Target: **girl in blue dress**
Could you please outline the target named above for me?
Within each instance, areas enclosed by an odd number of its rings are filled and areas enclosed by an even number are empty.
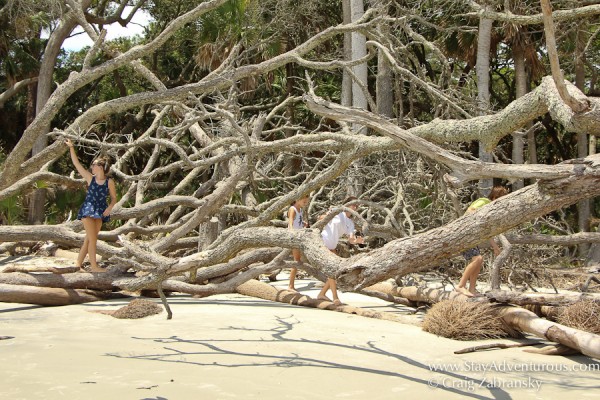
[[[108,159],[100,157],[95,159],[92,163],[91,168],[91,172],[85,169],[79,161],[72,142],[67,139],[66,143],[70,150],[70,156],[75,167],[79,173],[86,181],[88,186],[86,197],[79,211],[77,218],[82,220],[86,234],[85,238],[78,257],[76,265],[81,269],[84,259],[88,254],[92,272],[106,272],[103,268],[98,267],[96,258],[97,238],[103,222],[107,222],[110,218],[110,214],[116,202],[116,190],[114,180],[106,176],[110,167]],[[107,204],[107,197],[110,196],[110,204]]]

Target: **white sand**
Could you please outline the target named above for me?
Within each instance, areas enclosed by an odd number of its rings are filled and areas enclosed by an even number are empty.
[[[459,342],[424,333],[419,327],[334,312],[269,302],[237,295],[221,295],[203,299],[175,295],[169,299],[174,315],[173,320],[166,320],[166,313],[136,320],[123,320],[87,311],[116,309],[128,303],[128,299],[61,307],[45,307],[0,303],[0,335],[15,338],[0,341],[1,368],[0,379],[0,399],[289,399],[400,399],[405,397],[451,399],[465,398],[500,399],[598,398],[600,391],[600,363],[585,356],[563,357],[528,354],[520,348],[454,355],[453,351],[479,344],[508,341]],[[401,313],[402,307],[354,294],[340,294],[341,299],[349,304]],[[315,297],[318,291],[310,280],[299,280],[297,286],[302,292]],[[446,364],[446,371],[431,371],[433,364]],[[280,280],[276,286],[285,287],[288,283]]]

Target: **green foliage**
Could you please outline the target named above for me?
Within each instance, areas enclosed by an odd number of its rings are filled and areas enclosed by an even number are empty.
[[[86,193],[85,189],[83,188],[75,191],[73,190],[67,190],[57,189],[53,194],[52,198],[48,200],[46,210],[46,222],[51,224],[62,223],[70,216],[71,220],[75,219],[79,208],[85,199]]]
[[[14,195],[0,200],[0,223],[7,225],[14,225],[22,223],[24,219],[23,212],[23,205],[22,196],[18,195]]]

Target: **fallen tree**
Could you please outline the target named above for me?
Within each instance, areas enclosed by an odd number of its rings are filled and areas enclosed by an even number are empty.
[[[503,319],[512,327],[520,331],[530,333],[576,350],[587,356],[595,358],[600,358],[600,336],[587,332],[564,326],[538,317],[535,313],[521,308],[513,307],[507,307],[500,311]]]
[[[0,301],[5,302],[14,303],[33,304],[47,306],[58,306],[84,303],[111,299],[128,297],[122,294],[88,289],[64,289],[44,287],[19,285],[0,284]]]
[[[280,290],[266,283],[252,280],[237,287],[236,292],[243,295],[259,298],[266,300],[307,307],[334,311],[356,315],[364,317],[379,319],[415,325],[420,325],[419,321],[413,318],[393,313],[384,312],[366,308],[355,307],[347,304],[337,305],[329,301],[325,300],[314,299],[300,293],[287,290]]]
[[[568,347],[593,358],[600,358],[600,335],[572,328],[541,318],[531,311],[510,305],[495,308],[497,312],[510,327],[518,331],[532,334]],[[397,287],[388,283],[377,285],[378,290],[383,291],[395,296],[401,296],[414,301],[426,302],[432,304],[448,299],[468,301],[478,300],[478,298],[472,299],[455,292],[446,292],[442,290],[438,290],[409,287]],[[554,295],[558,297],[559,302],[565,304],[565,296]],[[553,295],[545,295],[550,303]]]

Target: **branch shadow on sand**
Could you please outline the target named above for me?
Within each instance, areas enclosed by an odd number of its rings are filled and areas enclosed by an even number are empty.
[[[436,397],[446,392],[476,399],[512,399],[511,395],[501,387],[481,387],[481,378],[475,378],[453,371],[432,370],[430,365],[424,364],[411,358],[379,348],[375,343],[370,342],[365,346],[360,346],[302,338],[298,339],[286,337],[300,321],[290,321],[291,317],[276,317],[277,324],[273,328],[264,330],[230,326],[223,329],[269,333],[270,337],[255,339],[228,339],[224,338],[188,339],[177,336],[163,337],[132,337],[135,339],[164,344],[164,352],[149,354],[106,353],[110,357],[172,363],[181,363],[201,367],[207,366],[229,368],[254,367],[268,367],[291,368],[314,367],[328,369],[338,369],[401,379],[423,387],[423,390],[430,390],[435,387]],[[399,369],[397,365],[390,364],[400,362],[421,369],[426,372],[438,375],[434,382],[439,383],[434,387],[431,379],[425,379],[382,368],[371,368],[359,365],[361,358],[365,354],[381,356],[381,366],[392,366],[392,369]],[[318,358],[297,353],[277,354],[277,346],[284,343],[289,350],[289,344],[296,344],[301,347],[317,345],[318,353],[325,355]],[[343,361],[333,361],[328,355],[335,349],[344,351]],[[445,378],[457,382],[464,382],[464,386],[454,387],[439,384]],[[253,352],[241,351],[231,348],[253,343]],[[214,361],[226,357],[235,358],[236,362],[229,363]],[[475,390],[486,390],[486,395],[476,394]],[[265,348],[256,351],[257,343]],[[185,351],[177,347],[186,347]],[[349,350],[353,355],[347,356]],[[198,348],[190,350],[190,346]],[[247,362],[239,362],[240,358]]]

